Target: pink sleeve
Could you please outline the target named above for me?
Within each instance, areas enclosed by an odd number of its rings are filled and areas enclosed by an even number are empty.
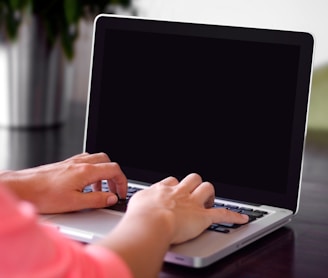
[[[86,246],[68,239],[61,235],[53,228],[38,223],[38,218],[32,205],[28,203],[18,201],[0,186],[0,202],[1,206],[0,213],[0,272],[2,276],[7,277],[77,277],[79,278],[84,277],[118,277],[123,278],[128,277],[132,277],[130,270],[123,260],[113,252],[99,246],[90,245]]]

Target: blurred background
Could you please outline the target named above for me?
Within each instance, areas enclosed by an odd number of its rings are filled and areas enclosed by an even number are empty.
[[[67,0],[57,1],[58,6],[45,16],[42,12],[51,9],[43,4],[48,1],[20,1],[0,1],[0,147],[0,169],[19,169],[60,160],[83,151],[83,141],[85,109],[87,99],[92,38],[93,19],[97,13],[104,12],[153,18],[204,23],[293,30],[310,32],[315,38],[314,60],[304,167],[304,179],[317,180],[328,183],[328,100],[328,18],[326,14],[328,2],[324,0],[263,0],[150,0],[110,1],[87,1]],[[14,2],[15,8],[7,8],[4,3]],[[49,22],[39,24],[46,17]],[[44,35],[43,29],[48,30],[48,35]],[[28,6],[28,2],[35,2],[32,6]]]

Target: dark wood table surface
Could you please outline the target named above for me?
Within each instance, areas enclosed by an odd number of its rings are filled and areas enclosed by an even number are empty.
[[[193,269],[165,263],[159,277],[272,277],[276,278],[289,277],[308,277],[313,278],[328,277],[328,134],[319,135],[315,134],[311,140],[308,138],[305,149],[303,177],[302,181],[300,205],[299,211],[291,223],[227,257],[205,268],[199,269]],[[0,169],[20,169],[58,161],[81,152],[83,147],[84,121],[85,104],[72,104],[70,116],[66,123],[57,127],[38,129],[12,129],[0,128]]]

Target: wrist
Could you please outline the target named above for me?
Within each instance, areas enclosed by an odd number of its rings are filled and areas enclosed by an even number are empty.
[[[140,210],[142,211],[135,210],[132,212],[127,212],[125,216],[128,223],[132,219],[137,222],[138,225],[142,225],[148,227],[149,227],[148,231],[156,231],[156,234],[160,240],[166,242],[166,244],[171,244],[173,240],[174,236],[175,220],[175,216],[173,212],[169,209],[164,208],[156,209],[153,208],[146,211]]]
[[[160,270],[165,255],[172,241],[173,233],[172,217],[168,213],[161,210],[157,211],[146,212],[140,211],[127,212],[122,219],[112,232],[103,240],[97,243],[98,244],[110,249],[120,256],[129,266],[135,277],[154,277]],[[148,264],[148,268],[141,267]],[[133,236],[131,238],[131,232]],[[140,252],[142,249],[142,255]]]
[[[5,187],[8,190],[18,198],[24,200],[28,200],[25,195],[28,190],[28,187],[23,185],[25,184],[18,181],[20,181],[19,177],[19,173],[20,172],[16,171],[5,170],[0,172],[0,180],[1,186]]]

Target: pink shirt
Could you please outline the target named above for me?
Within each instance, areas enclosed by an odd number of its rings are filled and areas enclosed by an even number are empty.
[[[35,278],[70,277],[86,277],[90,278],[95,277],[120,277],[118,278],[132,277],[130,270],[123,260],[113,252],[99,246],[85,245],[69,240],[63,236],[53,228],[38,223],[38,217],[32,205],[26,202],[19,201],[0,185],[0,277],[8,277],[12,278],[21,277],[27,278],[31,277]]]

